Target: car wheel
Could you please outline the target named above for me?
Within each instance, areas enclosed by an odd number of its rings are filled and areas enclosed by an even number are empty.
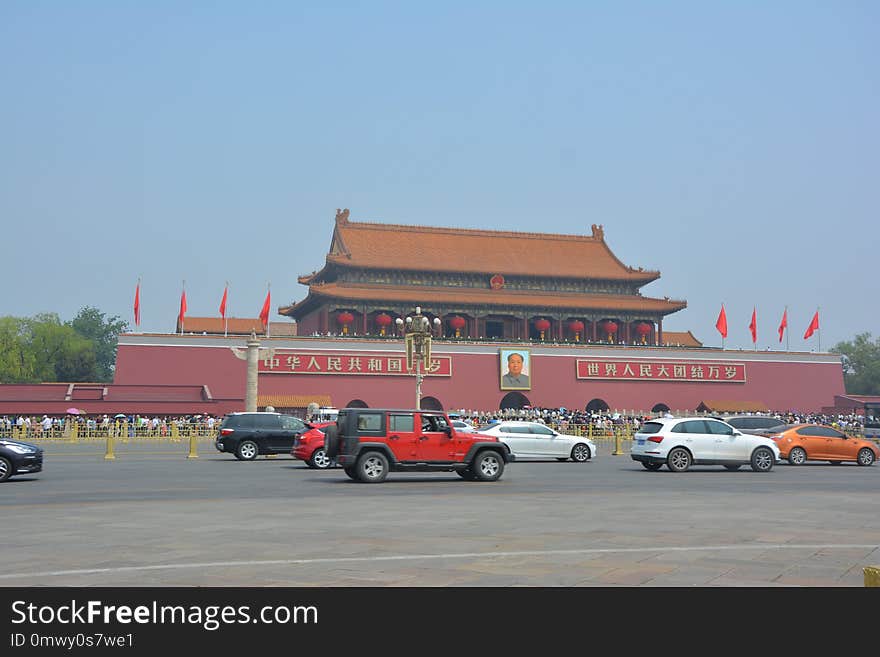
[[[875,459],[874,453],[871,449],[867,448],[862,448],[858,453],[857,461],[859,465],[864,466],[869,466],[873,464]]]
[[[489,482],[498,480],[501,476],[504,470],[504,461],[501,455],[497,451],[491,450],[486,450],[479,453],[471,467],[476,480]]]
[[[768,472],[772,469],[775,460],[773,452],[768,447],[758,447],[753,452],[751,458],[751,467],[754,472]]]
[[[573,461],[581,463],[589,460],[591,456],[589,447],[586,444],[580,443],[574,446],[571,453],[571,458]]]
[[[254,460],[258,456],[259,450],[257,445],[254,441],[246,440],[240,443],[235,452],[236,457],[240,460]]]
[[[350,478],[354,480],[357,480],[357,475],[355,467],[351,466],[343,468],[343,469],[346,475]]]
[[[13,468],[11,462],[7,459],[3,457],[0,457],[0,482],[4,482],[11,477],[13,472]]]
[[[355,468],[355,473],[358,480],[364,483],[381,483],[387,476],[389,469],[388,459],[381,452],[375,451],[370,451],[365,453],[359,458]]]
[[[317,448],[314,452],[308,462],[311,467],[319,469],[328,469],[332,463],[331,459],[323,448]]]
[[[679,447],[671,449],[667,457],[667,466],[670,471],[679,473],[687,471],[693,462],[690,454],[685,448]]]
[[[727,470],[732,471],[736,471],[740,469],[741,465],[737,464],[738,465],[726,465],[724,466]]]
[[[801,465],[805,463],[807,459],[807,455],[804,449],[796,447],[791,449],[789,453],[788,460],[791,465]]]
[[[656,471],[661,468],[663,464],[658,462],[647,462],[643,461],[641,463],[644,468],[650,471]]]

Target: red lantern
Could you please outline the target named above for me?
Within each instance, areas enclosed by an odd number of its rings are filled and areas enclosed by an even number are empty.
[[[385,313],[378,314],[375,319],[375,323],[380,327],[380,335],[385,336],[387,327],[392,323],[392,319],[389,315]]]
[[[540,331],[540,339],[543,340],[545,332],[550,328],[550,322],[543,318],[539,318],[541,319],[536,320],[534,324],[536,329]]]
[[[574,320],[569,323],[569,329],[575,333],[575,341],[578,342],[580,334],[584,328],[584,323],[579,320]]]
[[[613,335],[618,331],[618,326],[616,322],[609,320],[605,320],[600,324],[605,332],[608,336],[608,341],[611,342],[613,341]]]
[[[455,331],[455,336],[456,338],[460,337],[460,330],[466,325],[466,321],[463,317],[459,316],[454,316],[449,320],[449,324]]]
[[[646,343],[646,336],[652,331],[652,326],[646,323],[638,323],[635,328],[636,332],[641,338],[642,345]]]
[[[348,332],[348,324],[354,320],[354,316],[349,311],[344,311],[337,314],[337,321],[343,325],[342,334],[347,336]]]

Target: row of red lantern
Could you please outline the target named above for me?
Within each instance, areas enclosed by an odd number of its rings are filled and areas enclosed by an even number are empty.
[[[380,328],[381,335],[385,335],[386,330],[393,322],[391,316],[383,312],[375,317],[375,322]],[[343,334],[348,334],[348,325],[354,321],[354,315],[348,311],[343,311],[337,314],[336,319],[343,327]],[[610,341],[619,328],[617,323],[611,320],[604,320],[598,325],[607,334]],[[466,321],[463,317],[456,315],[449,319],[449,325],[456,331],[456,337],[460,337],[460,331],[466,325]],[[543,341],[545,333],[551,326],[550,321],[544,318],[540,318],[533,323],[535,327],[540,333],[540,337]],[[568,328],[575,333],[575,339],[579,341],[580,333],[584,330],[585,324],[580,320],[573,320],[568,324]],[[635,331],[643,340],[652,330],[652,325],[642,322],[635,325]]]

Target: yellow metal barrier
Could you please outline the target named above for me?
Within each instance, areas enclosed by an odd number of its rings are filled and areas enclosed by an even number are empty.
[[[866,567],[863,569],[864,579],[864,587],[880,587],[880,567]]]
[[[195,434],[191,434],[189,442],[189,453],[187,458],[190,459],[198,458],[197,449],[197,438]]]
[[[104,458],[106,460],[115,460],[114,447],[114,439],[112,435],[108,435],[107,439],[106,448],[106,452]]]

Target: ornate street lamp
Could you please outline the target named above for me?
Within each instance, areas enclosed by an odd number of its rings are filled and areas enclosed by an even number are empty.
[[[427,369],[430,365],[431,354],[432,324],[421,312],[421,307],[415,307],[415,315],[407,317],[405,321],[401,318],[396,318],[396,323],[399,329],[405,327],[405,337],[407,370],[415,374],[416,380],[416,409],[420,409],[421,395],[421,384],[424,377],[422,373],[422,364]],[[441,324],[440,318],[433,318],[433,328],[439,328]]]

